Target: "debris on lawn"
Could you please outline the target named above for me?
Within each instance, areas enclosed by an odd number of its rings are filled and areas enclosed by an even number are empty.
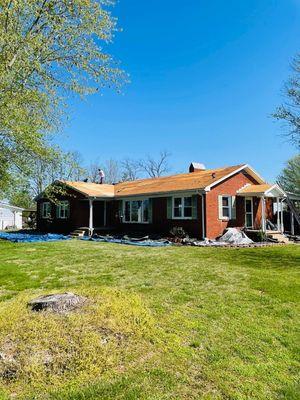
[[[115,243],[120,244],[140,246],[151,247],[164,247],[169,246],[172,244],[169,240],[165,239],[161,239],[155,240],[150,239],[149,236],[145,236],[141,238],[132,238],[126,235],[124,236],[98,235],[97,234],[90,238],[86,237],[79,238],[82,240],[87,240],[99,242]]]
[[[87,298],[80,296],[70,292],[58,294],[53,294],[41,296],[28,302],[28,306],[31,307],[32,311],[51,311],[57,313],[66,313],[72,311],[81,307],[87,302]]]
[[[252,244],[253,242],[245,233],[245,232],[239,229],[235,228],[227,228],[224,234],[219,238],[216,240],[220,243],[231,244],[237,244],[237,245],[241,244],[243,245]]]
[[[36,242],[46,242],[55,241],[68,240],[72,237],[59,234],[53,234],[49,233],[45,234],[33,233],[11,232],[0,232],[0,239],[7,240],[11,242],[17,243]]]

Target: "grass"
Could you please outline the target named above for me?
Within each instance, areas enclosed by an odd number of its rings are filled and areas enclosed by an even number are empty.
[[[201,399],[209,400],[226,399],[281,399],[292,400],[299,399],[299,288],[300,246],[290,246],[247,249],[222,249],[185,247],[149,248],[75,241],[51,243],[25,244],[0,243],[0,399],[90,400],[120,399],[124,400]],[[26,307],[27,301],[41,294],[60,291],[73,291],[88,297],[90,301],[82,310],[66,316],[32,312]]]

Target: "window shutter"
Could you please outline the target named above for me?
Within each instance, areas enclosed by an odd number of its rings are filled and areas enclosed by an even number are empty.
[[[197,219],[197,203],[198,197],[197,195],[193,195],[192,198],[192,219]]]
[[[222,204],[222,195],[219,195],[218,197],[218,201],[219,215],[219,219],[223,219]]]
[[[167,200],[167,219],[172,219],[172,197],[168,197]]]
[[[236,196],[231,196],[231,219],[234,219],[235,221],[236,217]]]
[[[60,218],[60,204],[57,204],[56,207],[56,218]]]
[[[71,202],[67,201],[66,212],[66,218],[69,218],[70,216],[70,203]]]
[[[123,200],[120,200],[119,203],[119,211],[118,209],[119,214],[119,218],[122,223],[124,219],[123,212]]]
[[[152,210],[153,204],[153,199],[149,199],[149,212],[148,210],[149,216],[149,223],[152,223],[152,218],[153,214]]]

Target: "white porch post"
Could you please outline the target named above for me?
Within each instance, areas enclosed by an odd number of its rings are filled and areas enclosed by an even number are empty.
[[[277,229],[280,230],[280,221],[279,206],[279,197],[276,198],[277,202]]]
[[[265,232],[266,232],[266,221],[265,210],[266,208],[265,203],[265,199],[266,198],[262,197],[262,212],[261,221],[262,231]]]
[[[106,226],[107,222],[107,204],[105,200],[104,202],[104,226]]]
[[[91,236],[93,233],[94,228],[93,227],[93,200],[91,199],[89,199],[89,235]]]

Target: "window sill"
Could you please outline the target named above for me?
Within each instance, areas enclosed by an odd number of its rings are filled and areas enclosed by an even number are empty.
[[[193,220],[193,218],[191,217],[173,217],[170,219],[175,220]]]
[[[133,221],[122,221],[123,224],[138,224],[142,225],[149,224],[149,222],[145,222]]]

